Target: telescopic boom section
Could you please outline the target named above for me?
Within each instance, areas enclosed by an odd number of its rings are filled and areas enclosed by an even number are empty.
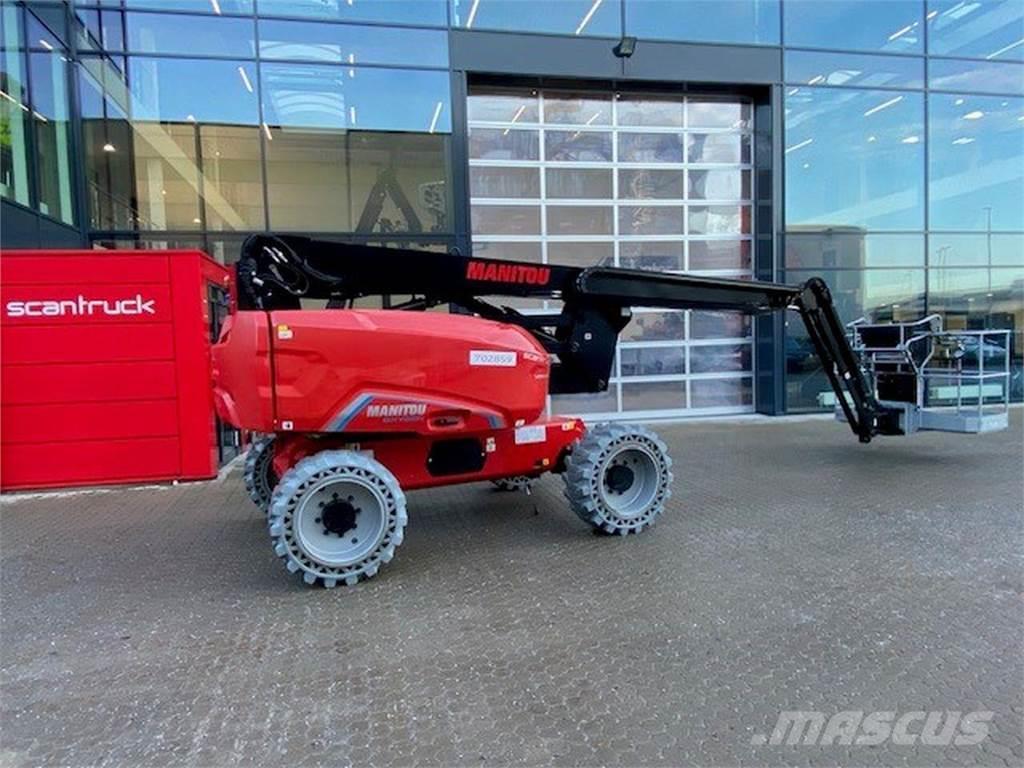
[[[246,241],[237,267],[240,309],[301,309],[301,300],[326,299],[328,307],[344,307],[366,296],[405,295],[414,297],[392,308],[414,310],[448,303],[490,319],[515,324],[531,332],[553,357],[550,391],[555,394],[605,391],[607,387],[618,334],[628,324],[632,305],[673,309],[728,310],[757,315],[792,308],[800,313],[820,361],[853,432],[865,443],[877,434],[901,434],[899,411],[879,403],[846,336],[825,282],[816,277],[799,286],[604,267],[583,268],[467,257],[456,254],[354,245],[292,236],[254,235]],[[486,299],[503,296],[561,300],[561,312],[527,315]]]

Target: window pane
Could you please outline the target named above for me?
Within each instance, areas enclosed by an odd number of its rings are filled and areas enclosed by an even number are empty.
[[[697,98],[691,97],[687,103],[687,125],[691,128],[728,128],[736,130],[749,130],[751,126],[752,114],[752,105],[747,102],[738,102],[734,99]]]
[[[262,17],[275,15],[322,18],[352,22],[389,22],[414,25],[443,26],[447,25],[447,14],[444,0],[386,0],[382,2],[353,2],[349,0],[259,0],[259,12]]]
[[[624,242],[620,244],[620,253],[619,260],[621,268],[646,269],[660,271],[683,271],[685,267],[684,243],[678,240],[671,240],[663,242]]]
[[[684,158],[683,149],[683,134],[618,133],[619,149],[618,158],[620,162],[661,163],[682,163]]]
[[[81,58],[78,73],[87,199],[91,229],[126,230],[136,228],[132,137],[132,128],[127,116],[129,97],[123,73],[115,67],[111,59]]]
[[[265,226],[260,149],[260,133],[257,127],[202,125],[200,129],[202,189],[205,206],[205,228],[212,230],[234,230],[261,229]]]
[[[931,58],[928,67],[930,88],[939,90],[980,93],[1024,94],[1024,64],[1005,62],[989,62],[949,60]]]
[[[548,0],[452,0],[452,26],[468,29],[495,29],[572,35],[618,37],[621,33],[621,0],[561,0],[554,2]]]
[[[622,377],[674,374],[686,374],[686,352],[685,347],[677,346],[666,346],[664,347],[625,348],[620,349],[620,368]]]
[[[447,35],[440,31],[370,26],[328,24],[293,21],[259,20],[260,56],[266,59],[293,60],[307,60],[336,63],[417,65],[446,67],[448,63]]]
[[[546,172],[546,194],[548,198],[555,198],[610,199],[612,195],[612,171],[604,169],[548,168]]]
[[[613,231],[613,208],[609,206],[570,206],[548,205],[546,209],[547,217],[547,235],[611,235]]]
[[[785,243],[785,265],[787,269],[860,269],[876,267],[924,266],[923,235],[898,235],[866,234],[862,231],[848,231],[829,229],[816,232],[787,233]]]
[[[841,321],[845,324],[861,317],[880,322],[917,320],[925,314],[925,274],[923,269],[867,269],[842,271],[816,270],[787,270],[784,275],[785,282],[798,285],[813,276],[823,277],[830,288]],[[787,407],[791,410],[820,410],[825,407],[831,408],[831,388],[808,336],[804,324],[795,316],[787,316],[786,321],[786,373]],[[828,399],[820,400],[818,396],[824,393]]]
[[[630,322],[621,334],[621,340],[626,341],[677,341],[686,338],[685,322],[686,313],[682,311],[644,311],[635,312]]]
[[[540,235],[540,206],[485,206],[480,204],[472,206],[471,212],[472,230],[473,234],[514,235]]]
[[[612,134],[604,132],[560,131],[547,131],[545,137],[545,158],[550,161],[595,162],[610,162],[612,158]]]
[[[126,20],[128,51],[146,53],[250,57],[255,54],[254,25],[252,20],[239,18],[190,16],[173,14],[127,13]]]
[[[929,235],[929,244],[928,265],[934,267],[959,266],[986,266],[990,263],[995,266],[1018,266],[1024,263],[1024,234],[936,234]]]
[[[751,230],[751,206],[726,206],[689,206],[688,211],[689,230],[691,234],[749,234]]]
[[[784,25],[784,38],[786,45],[894,52],[923,52],[922,3],[918,0],[830,0],[826,3],[819,0],[787,0],[783,3]]]
[[[129,8],[164,10],[180,10],[192,13],[219,14],[223,13],[242,14],[253,14],[253,0],[219,0],[215,3],[211,3],[210,0],[124,0],[124,5]],[[117,5],[116,0],[106,2],[92,3],[102,5]],[[261,0],[261,6],[265,5],[268,0]]]
[[[686,138],[688,158],[690,163],[710,164],[714,163],[747,164],[751,162],[751,156],[750,137],[738,134],[720,133],[709,134],[689,133]]]
[[[614,265],[614,250],[611,242],[588,242],[584,243],[564,242],[549,242],[547,245],[548,263],[585,267],[597,265],[610,266]]]
[[[749,271],[752,267],[751,251],[752,245],[751,240],[691,240],[689,246],[689,269],[693,271],[723,270],[736,271]]]
[[[67,81],[68,73],[65,58],[55,53],[31,53],[30,57],[32,88],[32,113],[36,142],[36,166],[37,202],[40,212],[69,224],[73,222],[72,182],[70,158],[70,113]]]
[[[141,229],[161,230],[168,229],[202,229],[199,189],[199,175],[197,151],[197,125],[190,123],[173,123],[141,122],[133,125],[135,182],[135,188],[138,204],[138,224]]]
[[[621,235],[682,235],[684,231],[684,221],[683,208],[679,206],[636,206],[624,205],[619,207],[619,231]]]
[[[593,125],[611,125],[611,96],[598,94],[574,94],[545,92],[544,115],[546,123]]]
[[[1024,121],[1024,99],[933,94],[929,98],[929,162],[930,224],[933,229],[1024,231]]]
[[[646,38],[704,42],[755,43],[767,44],[779,42],[779,0],[629,0],[625,3],[626,19],[626,34]]]
[[[786,225],[856,226],[874,229],[920,230],[924,225],[924,160],[923,97],[919,94],[800,87],[786,93],[786,205]]]
[[[473,159],[496,160],[539,160],[539,135],[537,131],[509,130],[471,127],[469,134],[469,157]]]
[[[477,257],[538,263],[542,262],[541,244],[537,242],[522,243],[518,242],[497,242],[475,241],[473,248],[473,256]]]
[[[736,345],[695,345],[690,347],[690,373],[738,372],[749,370],[752,366],[752,349],[750,344],[740,344]]]
[[[709,200],[749,200],[751,196],[751,179],[749,171],[726,170],[695,170],[691,169],[688,174],[689,184],[689,195],[690,199]]]
[[[253,88],[255,83],[255,66],[249,62],[130,57],[129,64],[131,91],[131,115],[136,120],[153,120],[179,123],[192,122],[209,122],[256,125],[259,120],[256,98]]]
[[[619,198],[624,199],[685,199],[685,178],[683,170],[637,169],[619,170]]]
[[[540,185],[539,170],[535,168],[519,168],[485,167],[474,166],[470,168],[470,195],[475,198],[540,198]]]
[[[733,379],[694,379],[690,383],[691,408],[733,408],[751,405],[753,397],[752,379],[744,377]]]
[[[853,86],[865,88],[895,87],[904,88],[924,88],[924,60],[919,58],[831,53],[803,51],[786,51],[785,56],[785,77],[787,82],[797,84],[835,86]]]
[[[271,125],[343,128],[353,130],[382,130],[439,133],[448,133],[451,129],[451,116],[448,74],[444,72],[338,67],[295,64],[261,64],[265,121]]]
[[[484,122],[508,122],[537,123],[539,118],[539,103],[538,92],[534,89],[475,87],[468,100],[468,116],[471,121]]]
[[[617,106],[617,120],[619,125],[627,125],[661,127],[682,127],[684,123],[684,98],[680,95],[669,94],[663,95],[633,94],[620,94]]]
[[[681,409],[686,407],[686,384],[682,381],[668,382],[622,383],[622,390],[623,410],[652,410]]]
[[[737,312],[713,311],[690,311],[690,333],[692,339],[720,339],[747,338],[752,335],[752,328],[751,317]]]
[[[928,29],[929,52],[933,54],[981,58],[995,60],[1024,60],[1024,48],[1021,31],[1024,26],[1024,6],[1017,0],[989,0],[983,3],[964,3],[959,0],[928,0]]]
[[[552,413],[567,415],[579,415],[591,413],[613,413],[617,411],[616,385],[611,385],[607,391],[593,394],[560,395],[552,397]]]
[[[9,98],[0,99],[0,125],[5,129],[0,136],[0,189],[3,197],[25,205],[29,205],[27,135],[29,128],[30,113],[28,109],[28,97],[25,86],[25,54],[12,48],[0,50],[0,88]],[[4,43],[17,43],[15,23],[4,23]],[[15,9],[5,5],[0,11],[6,21],[16,19]]]

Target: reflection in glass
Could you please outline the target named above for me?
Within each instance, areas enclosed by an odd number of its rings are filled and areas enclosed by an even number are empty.
[[[536,123],[539,118],[539,99],[537,90],[499,87],[478,87],[474,88],[467,101],[468,116],[470,121],[483,122],[522,123]]]
[[[614,257],[613,246],[611,242],[588,242],[584,243],[564,242],[549,242],[547,245],[548,263],[585,267],[598,265],[609,266],[614,266]]]
[[[841,86],[867,88],[924,88],[924,60],[919,58],[787,50],[784,57],[785,82],[804,85]]]
[[[933,89],[969,93],[1024,94],[1024,64],[1005,62],[987,62],[951,60],[930,58],[928,66],[929,87]]]
[[[929,247],[928,262],[929,267],[993,266],[1024,266],[1024,234],[953,234],[933,233],[928,236]]]
[[[690,403],[692,408],[733,408],[751,405],[753,400],[753,386],[752,379],[748,377],[724,379],[694,379],[690,381]]]
[[[737,372],[749,370],[752,366],[752,349],[750,344],[738,344],[736,345],[693,345],[690,349],[690,369],[692,373],[714,373]]]
[[[204,203],[205,227],[211,230],[261,229],[265,227],[259,129],[255,127],[238,126],[203,125],[199,127],[202,176],[201,180]]]
[[[685,244],[679,240],[660,241],[622,242],[620,246],[619,265],[624,268],[637,269],[645,269],[659,271],[683,271],[685,267]]]
[[[473,197],[486,198],[540,198],[540,182],[538,168],[514,168],[471,166],[470,171],[470,193]]]
[[[70,109],[67,82],[67,63],[64,57],[54,53],[30,53],[32,121],[35,135],[37,204],[40,212],[69,224],[74,222],[72,190],[70,131]]]
[[[30,128],[29,123],[28,96],[25,85],[25,54],[13,48],[17,43],[17,15],[13,6],[4,5],[0,10],[5,22],[3,30],[3,43],[13,47],[0,50],[0,89],[10,97],[0,99],[0,125],[5,129],[0,136],[0,193],[5,198],[25,205],[29,205],[27,135]]]
[[[619,171],[619,198],[624,199],[673,199],[682,200],[685,196],[685,179],[683,170],[665,169],[624,169]]]
[[[689,162],[705,164],[718,163],[738,163],[747,164],[751,162],[750,135],[723,133],[704,134],[696,133],[689,133],[686,138],[687,144],[687,154]]]
[[[817,0],[786,0],[783,4],[784,26],[784,38],[787,46],[912,53],[923,53],[923,3],[918,0],[831,0],[824,2]]]
[[[546,178],[546,196],[551,199],[610,199],[612,195],[612,171],[608,169],[560,168],[549,168],[545,170]]]
[[[524,243],[520,242],[498,242],[476,241],[473,248],[473,255],[477,257],[538,263],[542,262],[541,246],[539,242]]]
[[[750,240],[689,240],[689,270],[694,271],[726,270],[731,271],[748,271],[752,269],[752,244]]]
[[[259,0],[259,12],[261,16],[272,16],[276,15],[323,18],[348,22],[388,22],[398,24],[433,26],[445,26],[447,22],[446,0],[390,0],[371,2],[347,0]],[[190,0],[194,2],[208,2],[208,0]],[[222,4],[226,0],[217,0]]]
[[[229,57],[251,57],[255,55],[254,23],[251,19],[220,17],[208,17],[159,13],[126,13],[127,49],[134,53],[163,54],[205,55]]]
[[[1024,231],[1024,121],[1024,98],[982,96],[933,94],[929,95],[929,181],[930,227],[937,230]]]
[[[545,158],[550,161],[565,162],[610,162],[612,158],[612,134],[605,132],[575,131],[560,131],[548,130],[545,135]]]
[[[749,200],[751,196],[751,179],[749,171],[724,170],[695,170],[691,169],[688,174],[689,186],[689,195],[691,199],[724,201],[737,200]]]
[[[619,207],[619,231],[621,235],[682,235],[684,231],[684,221],[683,208],[679,206],[638,206],[624,205]]]
[[[786,233],[785,248],[785,265],[787,269],[860,269],[878,267],[919,267],[924,265],[924,244],[922,235],[902,234],[867,234],[864,230],[854,227],[810,231],[792,230]]]
[[[924,226],[924,150],[923,97],[920,93],[799,87],[787,91],[785,166],[786,189],[785,212],[787,226],[812,224],[819,227],[856,226],[874,229],[921,230]]]
[[[500,160],[539,160],[539,135],[537,131],[507,130],[472,127],[469,132],[469,159]]]
[[[617,385],[612,384],[605,392],[590,394],[558,395],[551,398],[551,412],[568,416],[598,413],[615,413],[617,409]]]
[[[917,320],[925,314],[925,271],[921,269],[815,270],[787,270],[784,275],[784,282],[798,285],[813,276],[823,277],[830,288],[841,321],[845,324],[862,317],[879,322]],[[793,411],[820,410],[829,406],[830,398],[819,399],[819,394],[832,392],[801,320],[791,313],[786,318],[786,375],[787,409]]]
[[[264,120],[271,125],[345,128],[353,130],[380,130],[434,133],[449,133],[451,129],[450,87],[447,73],[437,71],[347,67],[298,64],[265,64],[261,66],[263,94]]]
[[[750,316],[735,312],[715,311],[690,311],[690,334],[692,339],[738,339],[752,337],[752,322]]]
[[[129,61],[129,82],[131,86],[131,116],[135,120],[183,123],[196,121],[254,125],[258,123],[257,100],[253,85],[255,81],[255,66],[250,62],[209,60],[131,57]]]
[[[671,374],[686,374],[686,348],[681,346],[659,346],[635,348],[623,347],[620,351],[620,369],[622,377],[635,376],[651,376]]]
[[[200,230],[203,224],[200,211],[199,174],[196,140],[197,134],[196,125],[189,123],[162,123],[151,122],[135,124],[134,145],[135,187],[137,199],[139,228],[146,229]],[[225,209],[225,217],[230,215]]]
[[[688,206],[689,233],[694,234],[715,235],[747,234],[751,233],[751,206],[737,206],[715,205],[713,206]]]
[[[561,0],[554,2],[547,0],[452,0],[452,25],[466,29],[493,29],[581,36],[621,37],[621,0]]]
[[[540,206],[521,206],[481,205],[477,204],[471,208],[471,224],[473,234],[492,235],[540,235]]]
[[[686,407],[686,383],[682,381],[665,382],[623,383],[622,388],[623,409],[641,411],[671,409],[681,409]]]
[[[544,103],[544,117],[546,123],[589,125],[599,126],[611,124],[611,95],[545,92]]]
[[[617,123],[623,126],[684,127],[684,100],[677,94],[636,94],[624,93],[618,95],[617,110]]]
[[[686,339],[686,313],[682,311],[635,311],[630,322],[619,336],[622,341],[679,341]]]
[[[566,206],[549,204],[546,208],[548,235],[611,235],[613,231],[613,208],[609,206]]]
[[[619,132],[618,137],[619,144],[618,151],[618,158],[620,162],[676,163],[683,163],[683,134],[637,133]]]
[[[1024,48],[1021,31],[1024,26],[1024,5],[1017,0],[987,0],[983,2],[964,3],[959,0],[928,0],[928,46],[931,54],[979,58],[989,60],[1024,60]]]
[[[626,34],[646,38],[704,42],[770,44],[779,42],[779,0],[640,0],[627,0],[625,4],[626,18]]]
[[[447,34],[441,31],[371,26],[325,24],[317,22],[306,22],[260,19],[259,24],[259,40],[260,56],[265,59],[314,61],[349,64],[380,64],[413,65],[446,67],[448,63]]]
[[[253,0],[220,0],[216,3],[212,3],[207,0],[124,0],[124,5],[128,8],[162,10],[178,10],[193,13],[216,14],[226,13],[233,14],[253,14]],[[116,0],[101,1],[95,4],[117,6]],[[269,3],[274,0],[261,0],[261,10]]]
[[[749,102],[708,97],[690,97],[687,102],[687,125],[691,128],[726,128],[736,130],[750,130],[753,115],[752,106]]]

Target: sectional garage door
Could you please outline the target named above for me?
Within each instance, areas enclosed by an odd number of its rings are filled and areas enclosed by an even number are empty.
[[[600,264],[746,278],[752,271],[752,105],[740,99],[653,93],[562,91],[489,86],[471,88],[469,100],[470,193],[474,253],[482,256],[579,265]],[[606,394],[556,397],[551,404],[554,411],[603,418],[669,417],[700,414],[749,412],[753,409],[752,330],[749,319],[729,312],[673,312],[636,308],[633,320],[622,335],[611,384]],[[519,305],[526,311],[545,309],[544,303]]]

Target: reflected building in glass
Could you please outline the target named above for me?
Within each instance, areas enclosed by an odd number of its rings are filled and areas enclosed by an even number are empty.
[[[595,264],[796,282],[821,274],[833,289],[843,319],[908,320],[938,312],[950,328],[1011,328],[1014,398],[1024,397],[1024,9],[1019,0],[309,0],[84,0],[77,2],[2,2],[0,6],[0,184],[3,246],[201,247],[228,263],[247,234],[272,229],[346,241],[449,250],[545,263]],[[555,399],[552,409],[595,417],[662,417],[745,412],[781,413],[817,409],[827,385],[798,320],[638,308],[622,336],[608,393]],[[613,49],[624,37],[637,38],[633,55],[620,58]],[[522,312],[550,309],[540,302],[519,302]]]

